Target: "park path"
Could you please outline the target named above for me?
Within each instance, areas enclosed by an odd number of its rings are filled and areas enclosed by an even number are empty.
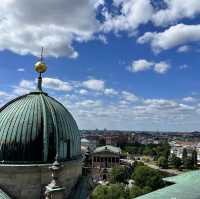
[[[156,165],[155,165],[142,161],[143,163],[149,167],[160,171],[163,172],[169,173],[171,175],[178,175],[182,173],[183,172],[173,169],[164,169],[160,168]]]

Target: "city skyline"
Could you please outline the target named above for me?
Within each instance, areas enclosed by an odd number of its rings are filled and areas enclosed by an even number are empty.
[[[44,90],[62,102],[74,116],[80,129],[105,129],[134,130],[189,131],[200,130],[199,120],[200,116],[200,70],[199,65],[200,45],[200,26],[199,21],[200,17],[200,2],[196,0],[187,1],[183,4],[181,0],[167,1],[132,0],[116,0],[112,1],[94,0],[80,0],[70,1],[60,0],[56,2],[46,0],[42,2],[38,0],[31,2],[11,0],[4,0],[0,8],[1,13],[0,36],[0,102],[1,106],[14,97],[27,93],[35,89],[37,74],[34,70],[34,65],[40,55],[41,47],[45,48],[45,59],[48,69],[43,76]]]

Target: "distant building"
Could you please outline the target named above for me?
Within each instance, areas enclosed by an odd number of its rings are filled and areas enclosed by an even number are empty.
[[[100,147],[99,147],[95,149],[91,155],[92,163],[92,168],[98,168],[96,167],[103,168],[110,168],[116,165],[118,165],[120,164],[121,150],[120,148],[109,145],[104,146]]]
[[[108,173],[111,168],[115,166],[119,166],[120,164],[120,160],[122,153],[121,154],[121,149],[117,147],[109,145],[104,145],[106,146],[98,147],[93,151],[88,150],[85,155],[84,167],[83,168],[84,173],[90,174],[94,179],[97,182],[101,180],[106,180],[108,176]]]
[[[173,154],[177,157],[182,158],[183,150],[186,149],[187,151],[188,156],[192,156],[193,149],[194,150],[198,151],[197,152],[197,159],[199,163],[200,161],[200,143],[191,142],[181,141],[173,141],[169,142],[169,143],[171,147],[171,149],[170,153]]]

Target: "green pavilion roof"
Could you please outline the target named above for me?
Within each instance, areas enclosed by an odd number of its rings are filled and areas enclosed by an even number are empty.
[[[175,183],[175,184],[169,186],[150,193],[136,198],[139,199],[199,199],[200,197],[200,187],[199,189],[200,181],[200,170],[196,170],[196,171],[187,172],[179,175],[178,176],[170,177],[164,179],[165,181]]]
[[[114,153],[118,153],[117,154],[121,153],[121,149],[118,147],[113,146],[109,145],[104,145],[106,146],[97,147],[94,151],[94,153],[97,153],[107,151]]]

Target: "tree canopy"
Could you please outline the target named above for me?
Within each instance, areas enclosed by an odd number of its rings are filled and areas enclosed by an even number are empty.
[[[129,177],[129,173],[128,168],[127,168],[124,166],[115,166],[117,167],[113,167],[111,170],[109,177],[109,181],[112,183],[124,183],[127,179]]]
[[[167,169],[168,167],[168,159],[166,157],[162,156],[160,158],[159,156],[158,162],[158,166],[163,169]]]
[[[181,158],[175,156],[177,155],[173,154],[172,153],[171,161],[170,161],[172,166],[177,169],[179,169],[181,167],[182,163],[182,162]]]
[[[182,158],[183,160],[187,159],[188,155],[187,150],[188,149],[184,148],[182,154]]]
[[[148,193],[152,191],[150,187],[144,187],[143,189],[138,186],[133,186],[130,190],[129,195],[131,199],[137,197]]]
[[[198,151],[194,150],[192,152],[192,161],[193,167],[196,167],[197,165],[197,160],[198,162],[197,157],[197,152]]]
[[[91,199],[129,199],[129,193],[127,192],[126,191],[123,185],[119,184],[112,184],[108,186],[104,185],[98,185],[94,190],[91,195]]]
[[[164,186],[164,181],[163,183],[162,177],[160,173],[160,172],[146,166],[139,166],[141,167],[136,167],[134,172],[132,176],[133,180],[135,181],[135,185],[139,186],[140,188],[149,187],[153,190],[159,189],[160,188]]]

